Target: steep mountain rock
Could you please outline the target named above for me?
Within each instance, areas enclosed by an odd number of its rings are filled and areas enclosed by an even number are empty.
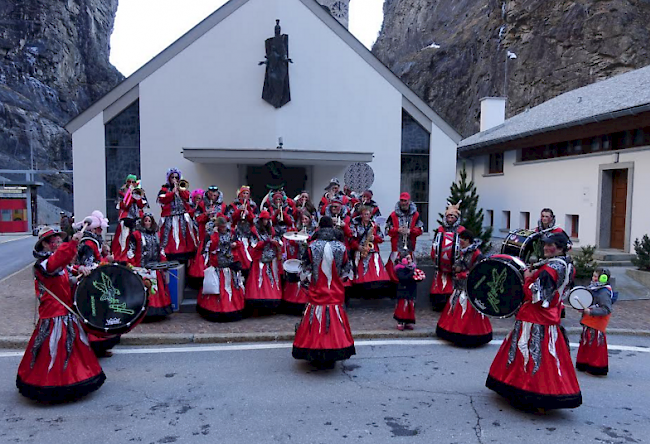
[[[62,126],[122,80],[123,76],[109,63],[109,41],[119,0],[0,0],[0,169],[30,169],[32,151],[35,167],[39,169],[72,169],[71,137]],[[67,186],[70,178],[53,176],[48,180],[58,186]]]
[[[373,48],[373,53],[414,90],[422,98],[465,137],[477,132],[481,97],[506,95],[508,117],[516,114],[565,92],[648,64],[650,33],[650,0],[555,0],[386,0],[384,4],[384,20],[379,37]]]

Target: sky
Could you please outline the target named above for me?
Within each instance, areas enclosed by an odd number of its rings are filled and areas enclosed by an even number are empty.
[[[111,62],[121,73],[127,77],[213,12],[227,2],[227,0],[120,0],[116,16],[113,33],[111,37]],[[366,47],[370,48],[376,39],[383,19],[383,0],[350,0],[349,29]]]

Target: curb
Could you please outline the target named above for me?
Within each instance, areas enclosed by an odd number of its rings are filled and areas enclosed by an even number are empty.
[[[121,337],[121,345],[130,346],[197,344],[235,343],[250,342],[280,342],[294,341],[295,332],[261,332],[259,333],[202,333],[198,334],[186,333],[146,334],[128,334]],[[435,338],[435,330],[428,329],[409,331],[375,330],[357,331],[352,332],[354,338],[359,340],[380,339]],[[0,336],[0,349],[24,349],[29,342],[30,336]],[[614,328],[607,331],[607,336],[635,336],[650,337],[650,330],[630,329],[622,329]],[[505,337],[511,330],[499,328],[492,331],[496,337]],[[579,334],[583,331],[581,327],[570,327],[565,330],[570,334]]]

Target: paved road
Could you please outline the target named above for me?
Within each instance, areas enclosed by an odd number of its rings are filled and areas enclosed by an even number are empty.
[[[0,236],[0,280],[23,268],[27,265],[34,261],[32,251],[37,238],[33,236],[26,236],[28,237],[7,241]]]
[[[319,371],[290,357],[290,344],[255,344],[153,349],[118,348],[116,355],[101,362],[109,380],[99,391],[77,403],[45,407],[24,400],[15,390],[14,377],[21,353],[0,353],[0,371],[6,376],[0,380],[0,443],[66,442],[71,444],[104,443],[330,443],[353,442],[382,443],[516,443],[579,442],[620,443],[646,442],[650,432],[650,415],[647,401],[650,396],[650,338],[618,337],[611,345],[610,375],[606,379],[579,374],[585,404],[579,408],[540,415],[519,412],[484,387],[485,375],[497,350],[496,343],[476,350],[463,350],[435,341],[357,342],[357,355],[331,370]]]

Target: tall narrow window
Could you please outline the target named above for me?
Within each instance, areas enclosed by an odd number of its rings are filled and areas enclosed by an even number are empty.
[[[511,226],[510,221],[510,211],[503,211],[503,228],[507,230],[510,230]]]
[[[487,210],[487,219],[490,227],[493,227],[494,225],[494,211],[492,210]]]
[[[489,165],[488,174],[498,174],[503,173],[504,153],[493,153],[489,155]]]
[[[429,193],[429,173],[430,151],[430,133],[413,119],[410,115],[403,110],[402,115],[401,163],[401,171],[400,184],[401,190],[409,192],[412,200],[417,206],[425,231],[428,231]]]
[[[579,236],[579,215],[567,215],[566,219],[567,223],[568,228],[569,226],[570,232],[570,237],[574,238],[578,238]]]
[[[139,101],[136,101],[111,120],[105,124],[105,148],[106,170],[106,202],[107,216],[110,222],[110,230],[114,231],[117,225],[114,221],[117,221],[118,213],[116,206],[119,188],[123,185],[128,174],[134,174],[139,178],[141,177],[140,164],[140,136]]]
[[[530,229],[530,212],[521,212],[520,215],[520,227],[522,227],[526,229]]]

